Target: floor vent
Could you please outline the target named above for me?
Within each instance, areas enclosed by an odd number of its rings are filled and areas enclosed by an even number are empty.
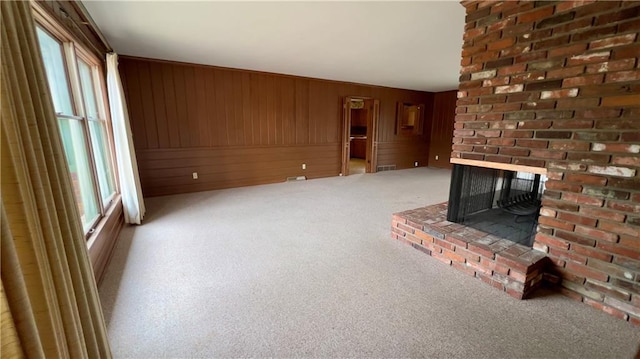
[[[393,165],[387,165],[377,166],[377,170],[378,172],[385,171],[396,170],[396,166],[395,164]]]
[[[286,181],[288,182],[295,181],[303,181],[307,179],[306,176],[296,176],[292,177],[287,177]]]

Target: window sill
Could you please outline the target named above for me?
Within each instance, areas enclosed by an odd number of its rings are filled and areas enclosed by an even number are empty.
[[[113,200],[113,204],[102,219],[98,223],[95,230],[87,240],[88,253],[93,267],[96,280],[99,283],[111,256],[121,229],[124,223],[123,209],[122,205],[121,196],[117,195]]]

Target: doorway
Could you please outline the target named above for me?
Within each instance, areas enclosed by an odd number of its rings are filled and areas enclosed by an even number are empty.
[[[372,173],[376,172],[377,151],[377,129],[379,113],[379,100],[366,97],[349,96],[344,98],[343,107],[344,111],[343,113],[342,160],[341,175],[346,176],[350,174],[367,173]]]

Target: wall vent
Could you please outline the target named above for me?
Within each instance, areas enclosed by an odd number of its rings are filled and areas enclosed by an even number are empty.
[[[307,179],[306,176],[299,176],[295,177],[296,176],[292,177],[287,177],[286,181],[288,182],[295,181],[303,181]]]
[[[385,171],[396,170],[396,165],[394,164],[392,165],[385,165],[377,166],[377,172]]]

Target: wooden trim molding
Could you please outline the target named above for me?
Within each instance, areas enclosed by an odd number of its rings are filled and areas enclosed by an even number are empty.
[[[98,284],[100,283],[115,247],[121,230],[124,224],[124,220],[122,203],[120,195],[116,196],[114,203],[100,221],[96,227],[95,231],[90,237],[87,242],[88,252],[94,272],[95,277]]]
[[[58,28],[63,30],[69,34],[73,34],[73,41],[83,45],[104,63],[106,61],[105,54],[112,51],[112,49],[84,6],[80,1],[52,0],[32,0],[31,4],[35,14],[39,16],[47,19],[47,21],[55,23]]]
[[[82,2],[79,1],[71,3],[77,10],[82,17],[84,17],[89,24],[92,30],[97,36],[104,46],[105,46],[107,53],[114,51],[106,39],[106,38],[97,25],[86,8]]]
[[[95,47],[90,49],[87,44],[80,39],[77,34],[73,33],[66,27],[48,9],[38,2],[32,2],[32,12],[35,22],[41,26],[58,40],[64,44],[70,44],[72,50],[69,50],[80,54],[84,59],[99,68],[101,77],[106,79],[105,72],[106,74],[105,63],[106,59],[104,56],[100,56]]]
[[[546,168],[518,165],[503,163],[484,161],[466,159],[456,158],[451,158],[449,163],[455,164],[468,165],[472,166],[488,168],[521,172],[525,172],[537,174],[546,175],[548,170]]]

